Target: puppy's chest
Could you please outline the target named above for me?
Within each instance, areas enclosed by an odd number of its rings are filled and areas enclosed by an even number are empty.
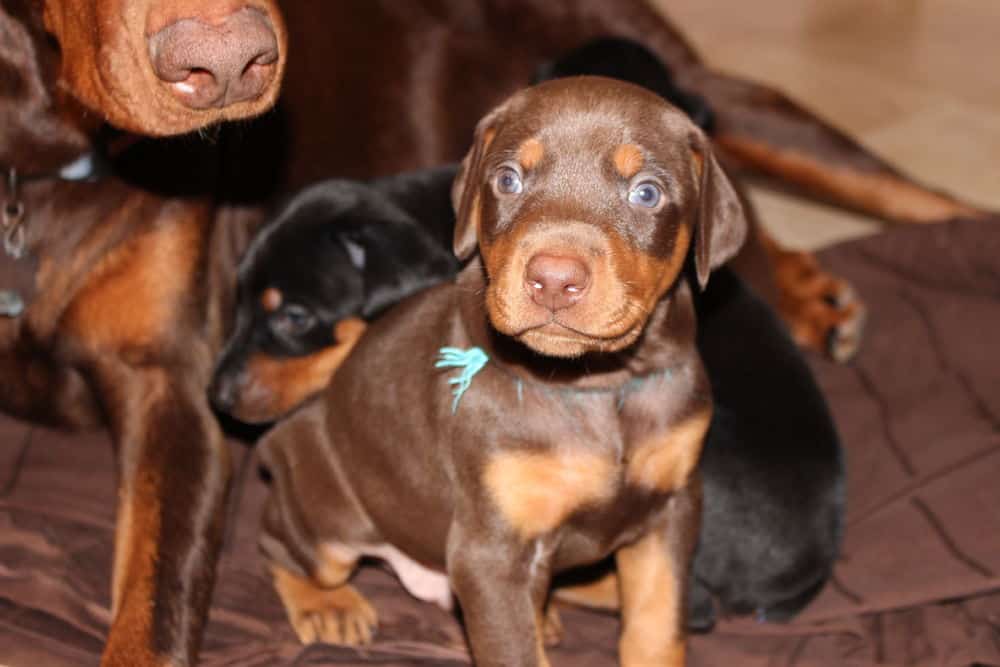
[[[513,420],[511,438],[490,452],[483,463],[482,484],[502,520],[527,540],[560,530],[582,530],[603,543],[661,509],[668,495],[686,484],[699,457],[710,414],[707,402],[699,403],[688,393],[652,391],[631,397],[607,396],[558,397],[541,418]]]

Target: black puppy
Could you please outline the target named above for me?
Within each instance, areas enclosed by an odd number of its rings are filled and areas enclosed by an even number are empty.
[[[449,192],[456,168],[450,167],[382,179],[368,184],[333,180],[316,184],[291,197],[253,241],[243,257],[238,271],[237,310],[233,331],[217,363],[209,394],[216,409],[247,423],[264,423],[278,418],[324,387],[365,327],[362,321],[377,317],[383,310],[424,288],[454,276],[458,264],[450,249],[453,221]]]

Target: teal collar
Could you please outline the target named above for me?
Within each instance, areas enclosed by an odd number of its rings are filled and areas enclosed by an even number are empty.
[[[456,377],[449,379],[448,383],[454,386],[453,392],[452,413],[456,413],[461,397],[470,386],[473,378],[485,366],[489,359],[488,355],[479,347],[472,347],[465,350],[453,347],[444,347],[439,350],[438,360],[435,364],[435,368],[462,368],[461,373]]]
[[[523,391],[525,383],[541,392],[562,397],[586,395],[617,395],[617,409],[621,411],[627,397],[650,382],[659,379],[671,379],[674,372],[673,368],[662,369],[641,377],[631,378],[621,386],[613,387],[566,387],[552,386],[539,382],[533,382],[517,376],[501,365],[494,364],[495,368],[510,376],[515,383],[519,404],[523,399]],[[454,386],[453,391],[452,414],[456,414],[461,397],[470,387],[473,379],[486,365],[490,358],[480,347],[472,347],[465,349],[450,347],[444,347],[439,349],[439,356],[434,368],[461,368],[460,374],[449,379],[448,383]]]

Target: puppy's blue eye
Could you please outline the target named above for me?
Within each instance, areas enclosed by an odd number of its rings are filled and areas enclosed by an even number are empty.
[[[495,178],[496,190],[502,194],[519,194],[523,189],[523,185],[520,174],[514,169],[510,167],[500,167]]]
[[[629,203],[639,206],[649,208],[655,208],[659,203],[662,197],[662,193],[659,187],[655,184],[651,182],[643,182],[638,184],[629,191],[628,196]]]

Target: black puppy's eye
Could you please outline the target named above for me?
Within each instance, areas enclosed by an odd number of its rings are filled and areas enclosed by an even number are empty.
[[[634,205],[646,208],[656,208],[659,204],[662,198],[662,192],[658,185],[649,181],[644,181],[637,184],[631,188],[628,194],[628,202]]]
[[[494,181],[495,190],[500,194],[508,195],[519,194],[523,189],[523,185],[521,175],[513,167],[507,166],[502,166],[497,172]]]
[[[286,305],[270,316],[271,326],[279,333],[293,336],[302,334],[309,330],[315,323],[315,317],[311,311],[300,305],[292,303]]]

